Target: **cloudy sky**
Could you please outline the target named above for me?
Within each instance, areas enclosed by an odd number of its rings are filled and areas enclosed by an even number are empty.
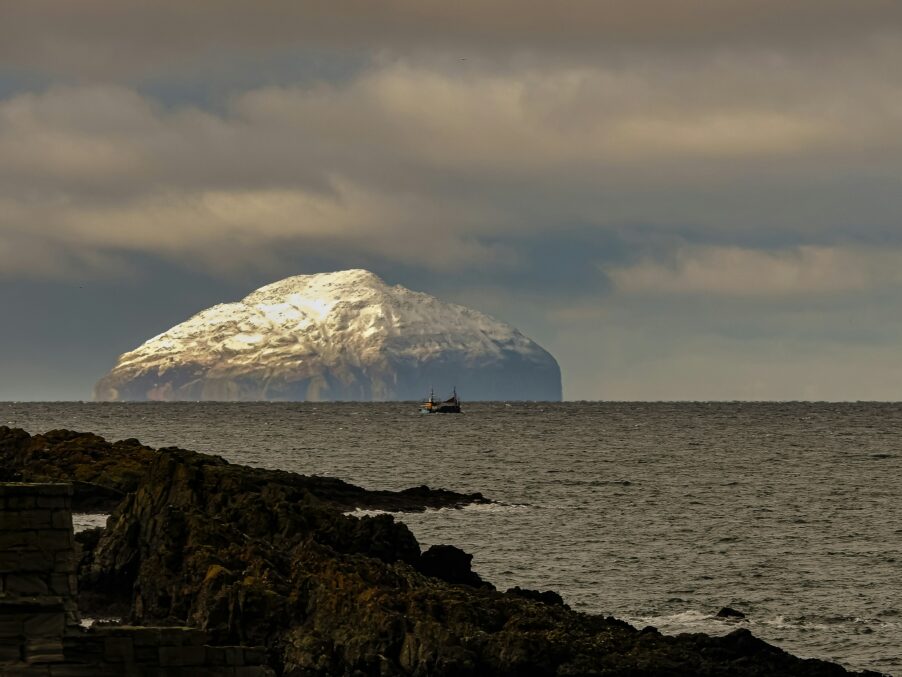
[[[475,307],[512,323],[553,352],[561,364],[567,399],[902,399],[902,4],[896,0],[559,0],[457,0],[236,1],[0,0],[0,399],[90,399],[93,384],[123,352],[213,303],[238,299],[261,284],[290,275],[365,266],[391,281]]]

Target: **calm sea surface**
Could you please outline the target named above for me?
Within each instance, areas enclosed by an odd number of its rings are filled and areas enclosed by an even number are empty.
[[[464,491],[480,491],[501,504],[402,516],[423,544],[453,543],[474,554],[474,568],[502,589],[511,586],[558,590],[575,609],[615,615],[640,626],[651,624],[666,632],[700,631],[723,634],[743,623],[761,637],[797,654],[902,675],[902,404],[592,403],[534,404],[473,403],[461,416],[421,416],[413,404],[154,404],[0,403],[0,424],[15,425],[34,433],[56,428],[92,431],[113,440],[133,436],[154,447],[173,445],[221,455],[233,462],[339,477],[366,487],[398,489],[421,484]],[[744,611],[749,621],[728,623],[713,616],[725,604]]]

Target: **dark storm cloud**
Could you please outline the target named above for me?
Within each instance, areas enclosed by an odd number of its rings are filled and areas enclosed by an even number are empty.
[[[0,26],[0,60],[8,66],[79,76],[148,74],[192,60],[216,59],[233,50],[256,52],[314,45],[348,48],[407,50],[424,48],[500,52],[519,49],[548,49],[560,52],[595,50],[617,45],[653,49],[748,45],[764,46],[825,44],[877,37],[900,27],[902,10],[895,0],[798,0],[789,3],[776,0],[648,0],[626,3],[615,0],[564,0],[552,3],[533,0],[466,0],[455,2],[408,0],[312,2],[226,0],[195,2],[120,0],[85,0],[75,3],[58,0],[32,0],[28,2],[3,2]]]

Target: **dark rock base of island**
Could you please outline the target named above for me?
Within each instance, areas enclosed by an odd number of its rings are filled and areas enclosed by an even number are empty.
[[[390,515],[355,517],[342,512],[357,506],[420,509],[434,501],[456,506],[485,498],[421,489],[410,492],[370,492],[339,481],[232,465],[217,457],[171,448],[155,451],[134,442],[112,445],[99,438],[61,431],[34,438],[21,431],[0,428],[0,473],[23,478],[52,475],[123,491],[123,497],[102,531],[79,536],[78,579],[83,607],[98,616],[114,606],[125,610],[128,624],[151,626],[189,626],[203,633],[203,642],[184,654],[205,670],[214,670],[213,657],[230,656],[228,646],[265,647],[260,658],[275,674],[290,677],[402,677],[574,677],[582,675],[662,676],[667,675],[776,675],[829,676],[850,674],[840,666],[819,660],[797,658],[739,629],[721,638],[701,634],[665,636],[650,628],[640,631],[617,619],[573,612],[557,594],[515,589],[502,594],[472,571],[468,554],[452,546],[435,546],[423,553],[412,533]],[[139,644],[118,641],[128,628],[103,628],[104,645],[137,657]],[[180,674],[167,671],[117,674]]]

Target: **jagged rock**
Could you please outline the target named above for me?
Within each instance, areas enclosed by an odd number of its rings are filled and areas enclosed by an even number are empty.
[[[720,638],[697,634],[673,637],[640,631],[617,619],[579,613],[521,592],[502,593],[489,586],[452,584],[422,571],[443,562],[458,576],[469,569],[469,556],[456,549],[440,549],[425,557],[408,528],[388,515],[357,517],[345,515],[337,504],[316,496],[308,479],[286,473],[263,475],[211,456],[170,448],[154,453],[135,490],[118,505],[80,574],[80,587],[125,601],[128,621],[149,624],[193,625],[207,631],[215,644],[244,643],[268,647],[268,661],[278,674],[288,677],[556,677],[590,675],[623,676],[836,676],[848,674],[842,667],[821,661],[798,659],[742,630]],[[0,452],[8,439],[22,436],[0,430]]]
[[[23,430],[0,426],[0,479],[36,482],[61,481],[71,482],[74,486],[73,509],[77,511],[99,511],[110,510],[122,500],[126,493],[136,489],[154,454],[153,450],[134,441],[112,444],[97,435],[64,430],[53,430],[41,435],[32,436]]]
[[[468,400],[561,400],[561,379],[558,364],[549,353],[512,327],[482,313],[398,286],[390,286],[366,270],[351,270],[332,273],[291,277],[261,288],[239,302],[213,306],[121,356],[112,371],[100,380],[95,389],[96,400],[312,400],[415,400],[427,394],[432,386],[450,390],[454,384]]]
[[[76,546],[76,559],[80,562],[79,566],[83,568],[90,566],[93,556],[93,552],[99,542],[104,530],[104,527],[92,527],[73,534]]]
[[[716,617],[721,618],[727,618],[742,619],[747,618],[745,614],[739,611],[729,607],[723,607],[717,612]]]
[[[560,606],[569,609],[569,606],[565,604],[563,598],[557,593],[553,591],[539,591],[521,588],[517,586],[507,590],[507,593],[519,596],[553,606]]]
[[[542,603],[519,594],[502,594],[488,586],[460,585],[469,570],[469,555],[451,547],[432,549],[423,556],[407,528],[387,516],[357,518],[345,516],[309,493],[286,485],[260,487],[235,481],[232,467],[186,451],[161,451],[140,489],[118,508],[95,554],[95,567],[83,578],[95,586],[119,586],[133,595],[132,621],[192,623],[212,633],[215,641],[263,644],[272,648],[270,659],[281,673],[293,677],[316,675],[542,676],[563,675],[819,675],[846,674],[840,667],[818,661],[802,661],[745,633],[716,638],[700,635],[673,637],[640,632],[619,620],[575,613],[561,605]],[[440,564],[446,564],[455,585],[433,576]]]
[[[112,443],[97,435],[57,429],[41,435],[31,436],[24,430],[0,426],[0,481],[27,481],[31,482],[62,481],[72,482],[74,486],[73,508],[77,511],[112,511],[129,492],[135,491],[156,457],[157,451],[133,439]],[[421,486],[397,492],[364,489],[336,478],[300,475],[288,472],[241,466],[231,466],[229,473],[237,484],[259,491],[268,486],[284,485],[309,492],[320,500],[343,510],[364,509],[398,512],[421,511],[428,508],[459,507],[474,503],[491,503],[481,493],[464,494],[452,491]],[[209,463],[230,466],[225,460],[217,456],[197,454]]]
[[[462,584],[477,587],[494,587],[481,579],[471,568],[472,555],[452,545],[433,545],[421,555],[417,564],[417,569],[424,574],[438,578],[449,583]]]

